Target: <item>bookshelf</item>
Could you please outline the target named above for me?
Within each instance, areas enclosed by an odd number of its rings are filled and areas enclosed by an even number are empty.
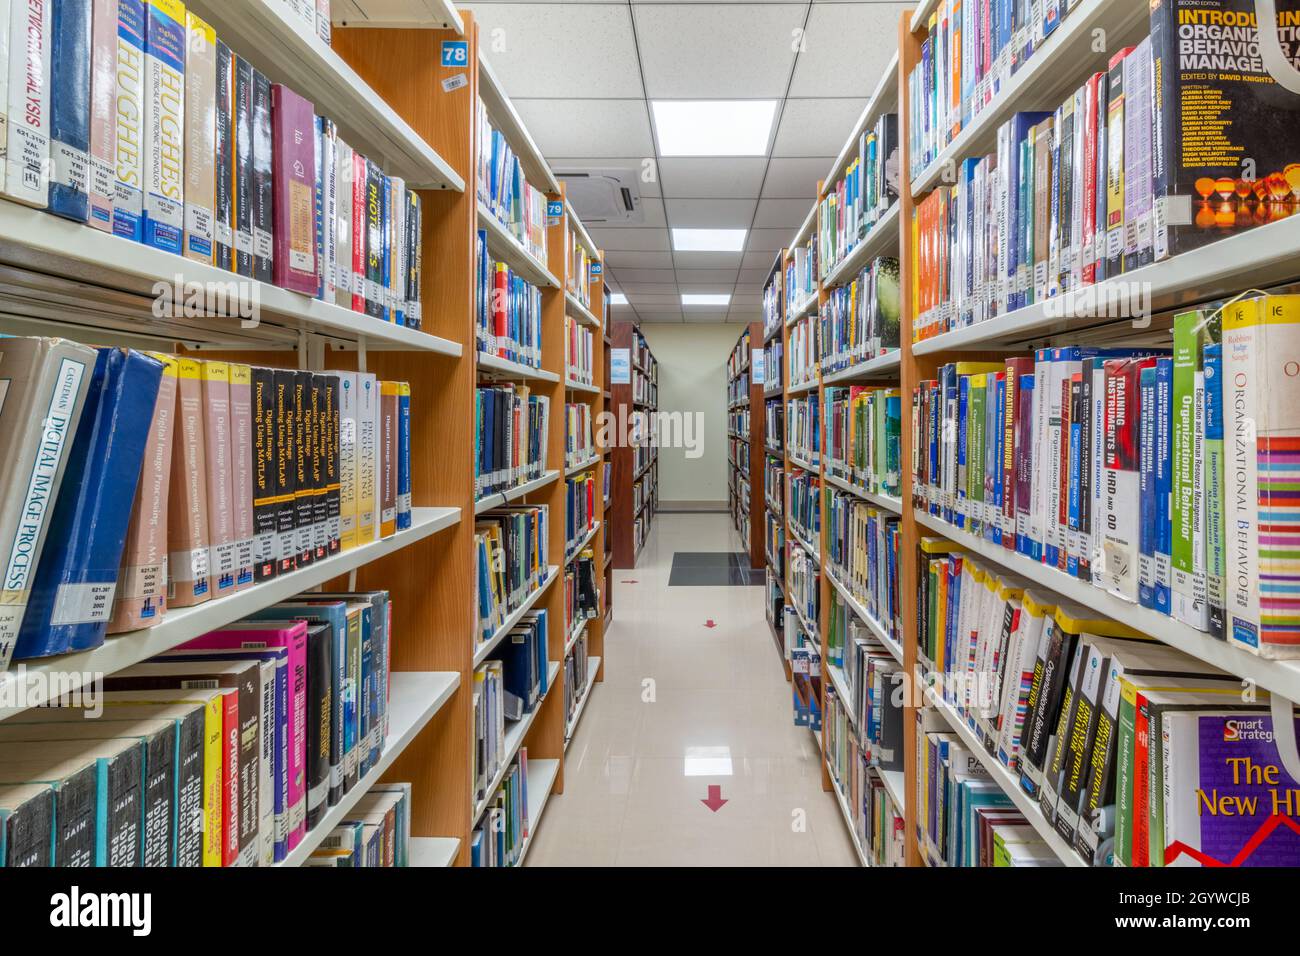
[[[658,364],[640,330],[629,319],[611,322],[611,362],[620,367],[626,362],[627,381],[610,378],[611,412],[621,432],[627,422],[628,440],[612,450],[613,567],[617,569],[635,568],[658,507],[658,449],[652,427],[658,408]]]
[[[763,324],[755,322],[748,325],[739,337],[727,362],[728,424],[728,503],[733,525],[753,568],[764,568],[766,563],[765,533],[766,511],[765,495],[757,488],[763,474],[766,441],[764,392],[766,351],[763,345]]]
[[[764,283],[762,332],[764,357],[763,405],[764,420],[763,463],[763,484],[765,504],[764,531],[764,556],[769,628],[788,681],[791,676],[784,632],[784,608],[789,603],[786,576],[786,557],[789,532],[786,523],[788,496],[786,482],[789,465],[785,443],[786,375],[784,354],[786,330],[785,315],[785,268],[788,250],[777,251]],[[780,599],[780,615],[774,605],[777,595]]]
[[[601,458],[598,487],[602,494],[601,513],[605,528],[602,538],[602,571],[605,633],[612,626],[614,607],[613,573],[614,569],[614,533],[610,523],[614,518],[614,448],[606,446],[599,448]],[[599,331],[598,362],[601,369],[602,396],[607,414],[613,414],[614,410],[611,376],[612,348],[613,340],[610,333],[610,325],[612,321],[612,296],[608,285],[603,284],[601,302],[605,319]]]
[[[392,599],[392,670],[390,731],[378,762],[280,866],[298,866],[377,781],[411,782],[412,863],[431,866],[468,865],[470,835],[484,809],[472,796],[473,674],[491,647],[477,641],[473,516],[507,503],[547,504],[552,514],[544,582],[491,638],[498,642],[527,609],[545,607],[552,622],[547,649],[552,688],[530,715],[510,728],[507,749],[529,748],[530,823],[535,833],[547,801],[563,791],[564,746],[577,724],[564,712],[558,679],[566,646],[563,599],[565,478],[601,467],[604,450],[566,469],[564,402],[589,403],[594,417],[606,408],[608,366],[601,256],[478,50],[478,25],[445,2],[388,5],[386,18],[371,19],[346,0],[335,4],[331,43],[306,33],[275,0],[192,3],[231,47],[274,81],[286,83],[338,123],[340,137],[421,192],[423,215],[422,330],[406,328],[265,283],[247,282],[261,321],[243,329],[237,309],[195,318],[158,319],[151,313],[157,282],[227,283],[242,277],[0,200],[0,333],[44,335],[290,368],[365,371],[411,384],[412,523],[407,529],[194,608],[172,608],[156,626],[111,637],[94,650],[29,663],[25,671],[113,673],[311,588],[389,590]],[[490,381],[520,382],[552,402],[542,477],[496,495],[475,500],[475,388]],[[490,252],[542,287],[540,370],[478,352],[475,333],[475,234],[484,229]],[[477,100],[481,95],[494,126],[503,131],[534,184],[552,200],[545,263],[529,253],[477,198]],[[565,317],[593,331],[596,343],[591,382],[572,383],[565,367]],[[603,676],[608,605],[584,629],[589,665],[583,703]],[[469,50],[461,85],[444,90],[438,52],[443,40],[465,40]],[[600,507],[585,543],[604,575],[609,521]],[[584,248],[583,262],[598,264],[577,281],[568,252],[571,237]],[[20,679],[14,670],[0,675],[0,685]],[[7,705],[0,720],[24,709]],[[5,693],[5,700],[44,701]]]

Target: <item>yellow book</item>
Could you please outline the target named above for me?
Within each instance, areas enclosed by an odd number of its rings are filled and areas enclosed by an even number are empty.
[[[344,551],[356,547],[358,540],[358,374],[350,372],[338,372],[340,389],[338,430],[339,438],[339,513],[340,548]]]

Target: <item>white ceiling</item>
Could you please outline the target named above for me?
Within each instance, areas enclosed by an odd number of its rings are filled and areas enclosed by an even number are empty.
[[[688,0],[562,0],[522,3],[509,0],[479,0],[460,4],[480,22],[480,44],[530,132],[553,167],[594,166],[642,169],[645,158],[654,158],[659,180],[641,183],[644,223],[591,229],[594,239],[606,252],[606,280],[612,289],[626,294],[631,308],[642,322],[751,321],[760,317],[761,286],[777,252],[786,245],[814,202],[817,181],[825,176],[896,48],[899,15],[913,4],[872,0],[792,2],[692,2]],[[766,156],[739,158],[660,158],[650,116],[649,99],[778,99],[776,129]],[[673,253],[668,228],[689,226],[749,229],[744,253]],[[682,292],[731,292],[731,307],[680,307]]]

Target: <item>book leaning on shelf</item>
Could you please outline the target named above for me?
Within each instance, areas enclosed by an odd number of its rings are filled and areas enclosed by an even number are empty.
[[[896,258],[878,257],[865,266],[851,282],[837,286],[829,292],[827,301],[819,316],[819,363],[823,376],[843,370],[899,349],[900,309],[899,264]]]
[[[0,196],[121,237],[415,329],[421,326],[422,200],[399,179],[390,177],[339,138],[333,120],[315,115],[312,104],[282,84],[274,84],[216,36],[214,29],[177,0],[69,0],[56,8],[36,0],[20,0],[6,7],[3,33],[25,38],[28,57],[11,57],[0,68],[19,82],[6,83],[0,114],[30,117],[28,122],[7,125],[12,135],[0,175]]]
[[[375,784],[370,792],[362,796],[346,819],[333,829],[305,862],[304,866],[341,868],[410,867],[411,783]]]
[[[545,396],[532,395],[526,385],[505,384],[501,385],[480,385],[476,391],[476,497],[482,497],[506,490],[541,476],[545,468],[544,451],[548,425],[550,398]]]

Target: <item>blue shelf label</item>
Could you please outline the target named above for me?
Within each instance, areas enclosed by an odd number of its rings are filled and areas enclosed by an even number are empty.
[[[464,67],[468,65],[468,42],[464,40],[447,40],[442,42],[441,49],[441,65],[445,68]]]
[[[548,200],[546,213],[549,218],[558,219],[563,215],[563,200]]]
[[[591,274],[593,277],[603,275],[603,264],[598,261],[591,262]]]

